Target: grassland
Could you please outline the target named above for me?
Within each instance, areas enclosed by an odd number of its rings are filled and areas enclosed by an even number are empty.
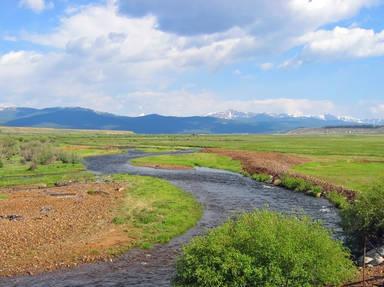
[[[194,226],[203,213],[201,207],[191,195],[183,191],[164,180],[154,178],[150,177],[134,176],[119,174],[121,175],[114,175],[113,179],[117,182],[126,184],[123,201],[113,220],[115,224],[120,226],[129,231],[129,235],[135,238],[135,245],[145,248],[148,248],[157,243],[167,243],[174,237],[183,233],[187,230]]]
[[[353,159],[353,158],[345,160],[326,158],[303,164],[295,167],[294,170],[301,173],[317,177],[342,186],[352,189],[352,190],[364,192],[372,186],[384,182],[384,161],[372,161],[360,159]]]
[[[222,156],[216,154],[202,153],[192,153],[194,154],[170,155],[163,155],[141,158],[135,159],[131,162],[136,165],[157,165],[161,166],[164,165],[168,167],[188,167],[192,168],[197,167],[205,167],[225,170],[240,173],[242,169],[241,163],[239,161],[233,160],[228,157]]]
[[[88,131],[84,132],[73,131],[65,133],[55,130],[42,130],[34,129],[30,130],[26,129],[18,130],[7,129],[0,131],[0,138],[10,136],[29,140],[45,138],[63,149],[72,151],[83,157],[93,155],[122,152],[129,148],[138,148],[149,152],[164,151],[170,151],[182,148],[217,148],[241,151],[264,152],[275,152],[303,156],[311,162],[292,168],[293,171],[307,175],[314,176],[357,191],[365,191],[371,186],[384,180],[381,175],[384,170],[384,135],[378,135],[137,135],[129,133]],[[180,156],[182,160],[167,157],[157,158],[158,163],[179,164],[190,166],[208,166],[218,168],[225,168],[225,164],[218,167],[216,159],[206,160]],[[155,163],[155,159],[150,159],[151,163]],[[232,166],[229,170],[234,170]]]

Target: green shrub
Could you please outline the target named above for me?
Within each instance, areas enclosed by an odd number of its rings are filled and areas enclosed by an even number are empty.
[[[24,161],[29,162],[33,161],[37,164],[47,164],[55,160],[55,151],[53,147],[51,145],[47,144],[43,144],[39,141],[31,141],[23,144],[21,148],[21,156],[23,157]]]
[[[251,176],[252,178],[253,179],[260,182],[267,182],[271,180],[271,176],[267,174],[254,174]]]
[[[305,217],[292,217],[264,210],[243,215],[237,221],[231,220],[211,231],[206,236],[196,238],[183,248],[183,254],[177,261],[177,272],[174,282],[176,286],[274,286],[305,287],[335,285],[343,283],[353,278],[356,271],[347,251],[343,248],[341,243],[332,239],[330,233],[318,223],[313,222]]]
[[[76,154],[72,152],[59,151],[57,154],[57,159],[61,161],[63,163],[69,164],[73,164],[80,163],[81,161],[80,157]]]
[[[364,243],[364,237],[365,237],[372,242],[380,244],[383,243],[384,231],[384,185],[378,185],[361,194],[354,203],[347,206],[342,212],[342,226],[347,235],[348,242],[351,248],[356,254],[360,254],[362,251]]]
[[[3,168],[4,166],[4,164],[2,160],[0,158],[0,168]]]
[[[46,165],[51,163],[55,161],[56,160],[56,156],[55,151],[50,145],[44,145],[39,148],[34,155],[33,162],[38,163],[36,164]]]
[[[305,181],[304,179],[287,176],[283,176],[281,185],[287,188],[288,189],[300,192],[305,192],[310,190],[314,187],[313,186],[312,184]]]
[[[9,160],[10,159],[14,156],[18,154],[19,150],[19,148],[18,141],[11,137],[7,137],[9,138],[5,138],[1,139],[0,144],[0,157],[2,157]]]
[[[344,209],[348,207],[349,205],[349,203],[346,197],[345,197],[339,193],[334,191],[327,193],[327,199],[336,207],[340,209]]]

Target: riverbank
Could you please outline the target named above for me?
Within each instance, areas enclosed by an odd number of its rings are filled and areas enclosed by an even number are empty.
[[[118,184],[89,183],[85,184],[72,184],[67,186],[38,189],[29,189],[19,188],[7,189],[0,191],[9,197],[0,204],[0,276],[8,276],[20,274],[32,274],[70,267],[82,263],[100,260],[105,260],[109,257],[108,250],[118,245],[127,244],[132,241],[122,230],[111,224],[113,216],[112,210],[116,209],[123,195]]]
[[[146,177],[122,175],[115,175],[113,180],[97,183],[75,183],[59,187],[31,188],[27,189],[18,187],[1,190],[3,200],[0,206],[0,276],[11,276],[23,274],[33,274],[72,267],[85,263],[110,260],[133,247],[149,248],[158,243],[165,243],[194,226],[201,216],[201,208],[193,197],[165,181]]]

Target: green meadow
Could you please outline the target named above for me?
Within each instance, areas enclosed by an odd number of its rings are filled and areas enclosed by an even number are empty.
[[[40,140],[49,141],[55,146],[66,151],[75,153],[81,157],[124,152],[130,148],[135,148],[149,152],[158,152],[171,151],[188,148],[220,148],[233,150],[278,152],[304,156],[311,162],[292,168],[296,172],[321,178],[336,184],[358,191],[364,191],[376,184],[383,181],[384,167],[384,135],[138,135],[126,132],[94,131],[64,131],[49,129],[20,129],[0,128],[0,140],[11,137],[23,141]],[[56,180],[60,180],[59,174],[64,178],[78,177],[86,174],[81,164],[77,165],[69,165],[53,163],[45,167],[39,167],[33,172],[27,171],[27,167],[18,164],[14,162],[4,163],[4,167],[0,169],[1,187],[18,183],[17,176],[24,184],[43,182],[51,183]],[[199,153],[194,155],[163,156],[144,160],[140,159],[134,163],[167,164],[182,165],[190,167],[202,166],[225,169],[232,171],[239,171],[239,163],[232,161],[227,158]]]
[[[148,248],[157,243],[166,243],[176,236],[181,234],[193,227],[200,218],[202,214],[202,208],[191,195],[178,188],[164,180],[150,177],[138,176],[134,176],[122,174],[112,176],[115,181],[126,184],[123,200],[112,223],[123,226],[128,231],[130,236],[136,239],[135,245],[145,248]]]
[[[233,160],[227,157],[209,153],[202,153],[197,153],[190,154],[172,155],[161,155],[142,158],[135,159],[131,162],[135,165],[145,165],[149,164],[164,165],[171,167],[173,166],[177,167],[180,166],[193,168],[196,167],[205,167],[225,170],[240,173],[242,169],[241,163],[239,161]]]

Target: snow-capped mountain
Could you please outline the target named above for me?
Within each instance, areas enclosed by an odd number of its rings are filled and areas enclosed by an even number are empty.
[[[220,119],[233,120],[248,119],[266,117],[280,119],[286,118],[309,119],[315,119],[325,121],[338,121],[347,123],[352,124],[352,123],[357,124],[365,124],[380,125],[384,124],[384,120],[376,119],[368,119],[364,120],[356,118],[349,116],[337,116],[329,114],[317,115],[290,114],[284,114],[264,113],[242,112],[231,109],[223,112],[210,113],[207,116],[218,118]]]
[[[223,112],[219,112],[211,113],[207,114],[207,116],[216,118],[230,120],[242,118],[248,118],[252,117],[256,115],[255,113],[247,112],[242,112],[231,109],[230,109]]]
[[[104,113],[82,108],[61,108],[63,107],[41,109],[23,108],[6,108],[0,111],[0,125],[19,127],[47,127],[81,129],[95,129],[126,130],[138,133],[155,134],[199,133],[224,134],[254,134],[283,133],[301,128],[318,128],[336,126],[355,126],[361,123],[366,124],[384,124],[384,120],[373,120],[361,121],[356,119],[329,115],[311,116],[280,114],[252,113],[247,113],[231,110],[220,113],[214,113],[207,116],[195,116],[187,117],[165,116],[153,114],[137,117],[120,116],[107,113]]]

